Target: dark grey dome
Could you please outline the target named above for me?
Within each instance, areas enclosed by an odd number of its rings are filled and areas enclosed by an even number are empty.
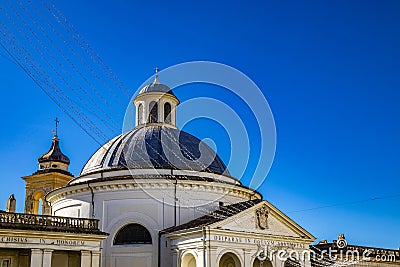
[[[70,164],[70,161],[68,157],[62,153],[59,144],[59,139],[57,135],[55,135],[52,140],[52,144],[50,150],[37,159],[39,163],[50,162],[59,162],[64,163],[68,165]]]
[[[162,169],[172,169],[201,171],[219,174],[230,175],[224,163],[212,149],[202,141],[190,134],[172,127],[166,126],[144,126],[132,130],[116,137],[107,143],[96,152],[86,164],[81,173],[83,175],[100,171],[124,169],[147,169],[151,168]]]
[[[141,89],[138,95],[149,92],[160,92],[172,95],[173,96],[175,96],[171,89],[167,86],[163,84],[158,83],[154,82],[156,83],[152,83],[148,85],[147,85]]]

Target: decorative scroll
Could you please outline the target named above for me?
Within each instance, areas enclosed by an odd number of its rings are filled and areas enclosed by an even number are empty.
[[[268,228],[268,207],[265,205],[263,205],[263,206],[257,209],[256,212],[256,228],[263,230],[269,229]]]

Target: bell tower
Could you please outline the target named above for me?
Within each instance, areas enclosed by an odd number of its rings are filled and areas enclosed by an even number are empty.
[[[54,137],[52,139],[52,143],[49,151],[38,158],[38,170],[30,176],[21,177],[26,183],[25,213],[32,214],[36,214],[51,215],[51,208],[45,199],[45,195],[54,189],[65,185],[74,177],[68,170],[70,162],[69,158],[61,152],[58,134],[58,120],[56,117],[56,128]]]
[[[155,68],[156,72],[155,78],[154,82],[142,88],[139,93],[134,100],[134,104],[136,107],[136,127],[139,127],[151,124],[159,125],[163,125],[167,126],[176,127],[176,107],[179,103],[179,101],[172,91],[168,86],[159,83],[158,72],[158,68]]]

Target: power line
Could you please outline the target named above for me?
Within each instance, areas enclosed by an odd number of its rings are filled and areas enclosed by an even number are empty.
[[[121,102],[116,106],[111,103],[115,100],[119,100],[119,96],[115,89],[127,90],[112,71],[83,39],[80,35],[53,4],[46,4],[42,1],[43,7],[36,6],[29,0],[27,4],[21,0],[17,1],[15,6],[7,0],[7,7],[1,8],[5,20],[1,22],[3,28],[1,38],[2,46],[17,66],[21,67],[36,84],[72,119],[97,143],[103,144],[108,138],[101,126],[105,126],[114,136],[118,128],[119,123],[114,119],[122,114],[118,113],[113,115],[109,114],[117,111],[113,108],[121,106]],[[107,88],[106,95],[102,92],[101,88]],[[47,29],[55,34],[51,35],[47,34]],[[69,41],[69,34],[75,40]],[[86,53],[79,53],[81,48]],[[1,56],[9,60],[5,55],[1,54]],[[112,89],[108,84],[115,85]],[[112,94],[111,99],[107,92]],[[97,64],[101,69],[95,68]],[[31,6],[26,8],[29,2]],[[105,103],[101,106],[99,102]]]
[[[50,4],[46,3],[42,0],[42,5],[46,7],[51,14],[57,19],[58,23],[62,25],[67,31],[71,36],[81,47],[87,54],[100,68],[107,76],[108,78],[112,80],[117,87],[130,99],[130,94],[128,89],[122,81],[117,77],[113,71],[102,59],[83,37],[67,19],[56,6],[51,0],[48,0]],[[55,12],[49,7],[50,5],[55,11]],[[107,90],[109,88],[106,86]],[[115,97],[119,97],[115,95]]]
[[[7,49],[1,41],[0,40],[0,45],[15,61],[18,66],[20,66],[23,71],[45,92],[57,105],[62,111],[84,131],[90,137],[96,142],[100,144],[100,142],[88,131],[74,118],[71,113],[66,110],[63,106],[57,99],[57,98],[52,95],[46,88],[24,65],[20,63],[16,57]]]
[[[74,90],[64,76],[61,75],[57,69],[51,64],[52,62],[46,56],[46,54],[53,58],[55,57],[53,56],[45,45],[26,23],[10,4],[10,7],[22,22],[26,28],[30,30],[32,35],[38,42],[48,53],[44,53],[33,41],[24,31],[4,9],[2,10],[11,23],[30,44],[38,54],[38,55],[51,69],[62,82],[56,82],[43,67],[43,64],[39,64],[35,58],[29,52],[19,41],[5,25],[3,25],[4,29],[9,33],[3,35],[7,38],[12,37],[15,41],[11,41],[14,49],[22,48],[25,54],[29,56],[30,60],[25,57],[24,58],[30,62],[25,62],[26,66],[33,68],[42,80],[50,87],[60,100],[81,120],[101,139],[105,140],[106,138],[104,134],[93,122],[86,114],[82,112],[76,102],[71,99],[71,97],[66,94],[62,88],[62,83],[72,90]],[[36,65],[40,70],[35,69]]]
[[[68,86],[75,94],[88,110],[108,128],[113,131],[117,130],[111,126],[109,126],[107,122],[113,122],[117,125],[109,115],[108,113],[104,111],[90,95],[85,89],[83,85],[79,84],[77,80],[73,76],[73,72],[69,71],[64,64],[60,62],[58,58],[52,55],[48,48],[44,46],[44,48],[53,59],[68,77],[72,82],[79,90],[75,89],[73,85]],[[89,86],[89,87],[95,91],[94,87],[84,75],[77,68],[65,54],[57,45],[51,37],[47,34],[39,23],[28,11],[22,4],[19,0],[17,2],[23,10],[37,27],[43,35],[57,51],[62,57],[72,68]],[[107,117],[107,121],[103,119],[100,115],[95,112],[92,107],[81,95],[80,97],[79,91],[83,92],[84,96],[89,99],[93,106],[99,110]],[[52,28],[54,33],[56,33],[58,37],[60,37],[64,44],[67,44],[67,41]],[[26,28],[31,29],[26,24]],[[102,96],[96,92],[99,97]],[[39,14],[39,12],[35,7],[35,9]],[[14,12],[17,14],[15,9]],[[49,27],[51,25],[48,23]]]

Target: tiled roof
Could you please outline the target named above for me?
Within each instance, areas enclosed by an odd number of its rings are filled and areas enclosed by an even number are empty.
[[[193,220],[181,225],[175,226],[162,230],[161,234],[169,233],[177,231],[206,226],[216,222],[221,221],[237,214],[254,206],[263,200],[251,200],[243,202],[240,202],[226,206],[220,206],[220,208],[208,214]]]
[[[116,137],[107,143],[96,152],[86,164],[80,175],[85,175],[101,171],[124,169],[146,169],[150,168],[161,169],[173,169],[202,171],[230,176],[229,172],[223,162],[215,152],[206,144],[199,139],[190,134],[168,126],[147,126],[136,128]]]

